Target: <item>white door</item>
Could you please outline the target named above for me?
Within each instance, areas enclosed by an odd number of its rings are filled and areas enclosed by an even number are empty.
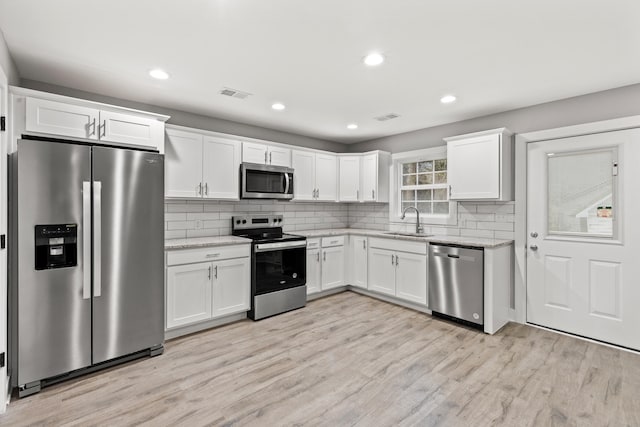
[[[315,195],[315,155],[313,152],[303,151],[298,151],[294,150],[292,153],[292,166],[294,170],[294,200],[313,200]]]
[[[339,159],[339,201],[348,201],[355,202],[359,200],[360,190],[360,160],[361,156],[341,156]]]
[[[166,132],[167,138],[165,148],[165,197],[191,198],[198,197],[202,197],[203,192],[202,179],[202,169],[203,137],[199,134],[168,129]]]
[[[344,273],[345,269],[344,264],[345,255],[344,246],[334,246],[336,247],[322,248],[322,268],[321,278],[322,282],[321,289],[324,290],[344,286]]]
[[[316,158],[315,179],[317,192],[316,195],[316,200],[327,201],[337,201],[337,158],[335,155],[327,154],[316,154]]]
[[[135,145],[157,149],[161,138],[163,138],[163,131],[164,127],[163,122],[150,118],[106,111],[101,111],[100,115],[99,138],[101,141]]]
[[[213,264],[213,317],[217,317],[236,313],[247,312],[250,308],[250,258],[246,257],[220,261]]]
[[[427,255],[400,252],[396,252],[396,296],[402,299],[423,305],[427,305]]]
[[[197,263],[186,265],[171,266],[167,268],[167,300],[166,315],[167,329],[206,320],[212,318],[212,263]]]
[[[9,145],[8,135],[11,130],[11,121],[8,120],[7,127],[5,132],[0,132],[0,234],[7,235],[7,175],[7,148]],[[7,353],[7,250],[13,250],[8,241],[8,248],[0,251],[0,353]],[[0,116],[7,116],[8,108],[8,82],[1,66],[0,68]],[[7,398],[6,391],[7,369],[6,364],[0,370],[0,414],[5,412],[6,407]]]
[[[448,181],[452,200],[463,200],[496,199],[500,198],[500,171],[501,167],[500,160],[501,138],[500,134],[489,135],[448,142],[447,147]]]
[[[291,167],[291,150],[286,148],[279,147],[275,147],[271,146],[268,150],[268,163],[275,166]]]
[[[26,98],[26,131],[82,138],[96,140],[98,140],[99,110],[90,108],[73,105],[52,101],[33,98]]]
[[[203,144],[202,169],[203,183],[204,186],[203,193],[203,198],[222,199],[239,199],[239,170],[241,150],[240,143],[236,141],[205,136]]]
[[[368,252],[367,247],[367,237],[361,236],[351,236],[350,240],[351,250],[351,260],[350,260],[352,275],[352,285],[358,287],[366,289],[367,287],[367,272],[368,268],[367,257]]]
[[[640,199],[637,193],[637,185],[640,181],[640,129],[635,129],[533,143],[528,146],[528,201],[527,223],[528,240],[527,263],[527,322],[635,349],[640,350],[640,309],[639,263],[640,243]]]
[[[244,162],[262,164],[268,164],[268,150],[266,145],[261,144],[257,143],[243,142],[242,145],[242,161]]]
[[[378,155],[374,153],[362,157],[362,164],[361,183],[360,190],[362,193],[359,198],[363,201],[376,201],[377,194],[377,182],[378,160]]]
[[[396,280],[395,275],[396,271],[395,260],[395,254],[393,251],[377,248],[370,248],[368,254],[368,285],[369,289],[375,291],[395,296],[396,292]]]
[[[320,291],[320,279],[321,270],[320,249],[317,248],[313,249],[307,249],[306,268],[307,266],[306,278],[307,294],[312,294]]]

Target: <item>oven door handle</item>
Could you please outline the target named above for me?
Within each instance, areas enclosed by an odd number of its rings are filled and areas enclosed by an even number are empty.
[[[292,242],[282,242],[272,243],[256,244],[254,248],[254,252],[258,253],[262,252],[279,251],[277,250],[300,248],[306,248],[306,241],[294,241]]]

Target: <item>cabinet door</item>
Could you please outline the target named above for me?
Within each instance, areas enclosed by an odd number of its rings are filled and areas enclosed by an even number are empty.
[[[33,98],[26,98],[26,131],[98,140],[98,130],[99,110],[91,108],[83,107],[52,101]]]
[[[352,271],[352,281],[351,285],[365,289],[368,287],[367,278],[368,266],[367,259],[368,261],[367,238],[363,236],[350,236],[351,256],[350,262]]]
[[[165,197],[172,197],[187,198],[202,197],[202,166],[203,138],[200,134],[178,131],[170,129],[166,131],[167,137],[165,147]]]
[[[378,178],[377,174],[378,170],[378,158],[377,154],[371,154],[362,156],[361,190],[362,193],[361,200],[366,201],[376,201],[378,194],[377,182]]]
[[[335,155],[327,154],[316,154],[316,169],[315,180],[317,192],[317,196],[316,199],[322,201],[337,201],[337,158]]]
[[[245,162],[261,164],[268,164],[268,149],[266,145],[257,143],[243,142],[242,145],[242,162]]]
[[[194,264],[167,267],[166,324],[167,329],[206,320],[212,318],[212,277],[211,273],[212,263],[198,263]]]
[[[402,299],[420,304],[427,305],[427,255],[397,252],[396,257],[397,268],[396,269],[396,296]]]
[[[339,201],[349,201],[354,202],[359,200],[360,190],[360,162],[361,156],[341,156],[339,159]]]
[[[239,142],[230,140],[205,136],[203,144],[202,169],[203,171],[203,197],[214,199],[239,199],[239,171],[241,147]]]
[[[250,309],[250,258],[245,257],[216,262],[213,265],[213,317],[245,312]]]
[[[298,151],[294,150],[292,153],[292,166],[294,170],[294,200],[314,200],[315,180],[315,153],[307,151]]]
[[[377,248],[370,248],[368,254],[368,281],[369,289],[375,291],[395,296],[396,295],[395,274],[396,270],[395,263],[395,252],[388,250]]]
[[[450,200],[467,200],[498,199],[500,195],[500,134],[496,134],[447,142],[447,156],[448,182],[450,186]]]
[[[320,249],[307,249],[307,255],[306,268],[307,266],[306,278],[307,294],[315,293],[320,291],[320,276],[321,272]]]
[[[99,140],[106,142],[110,142],[126,144],[131,144],[156,149],[158,149],[160,140],[163,136],[164,123],[155,119],[144,117],[107,111],[100,111]]]
[[[269,146],[268,149],[268,163],[276,166],[291,167],[291,150],[286,148]]]
[[[322,282],[321,289],[324,290],[344,286],[344,265],[345,251],[344,246],[334,246],[336,247],[322,248],[322,272],[321,276]]]

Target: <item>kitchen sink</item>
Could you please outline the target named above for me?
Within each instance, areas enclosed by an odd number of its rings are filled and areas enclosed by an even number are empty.
[[[434,235],[424,233],[406,232],[385,232],[384,234],[392,236],[396,236],[415,237],[430,237]]]

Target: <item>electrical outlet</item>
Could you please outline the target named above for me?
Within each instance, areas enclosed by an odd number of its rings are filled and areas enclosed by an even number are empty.
[[[203,225],[202,224],[202,220],[196,220],[195,223],[195,228],[197,229],[201,229]]]

